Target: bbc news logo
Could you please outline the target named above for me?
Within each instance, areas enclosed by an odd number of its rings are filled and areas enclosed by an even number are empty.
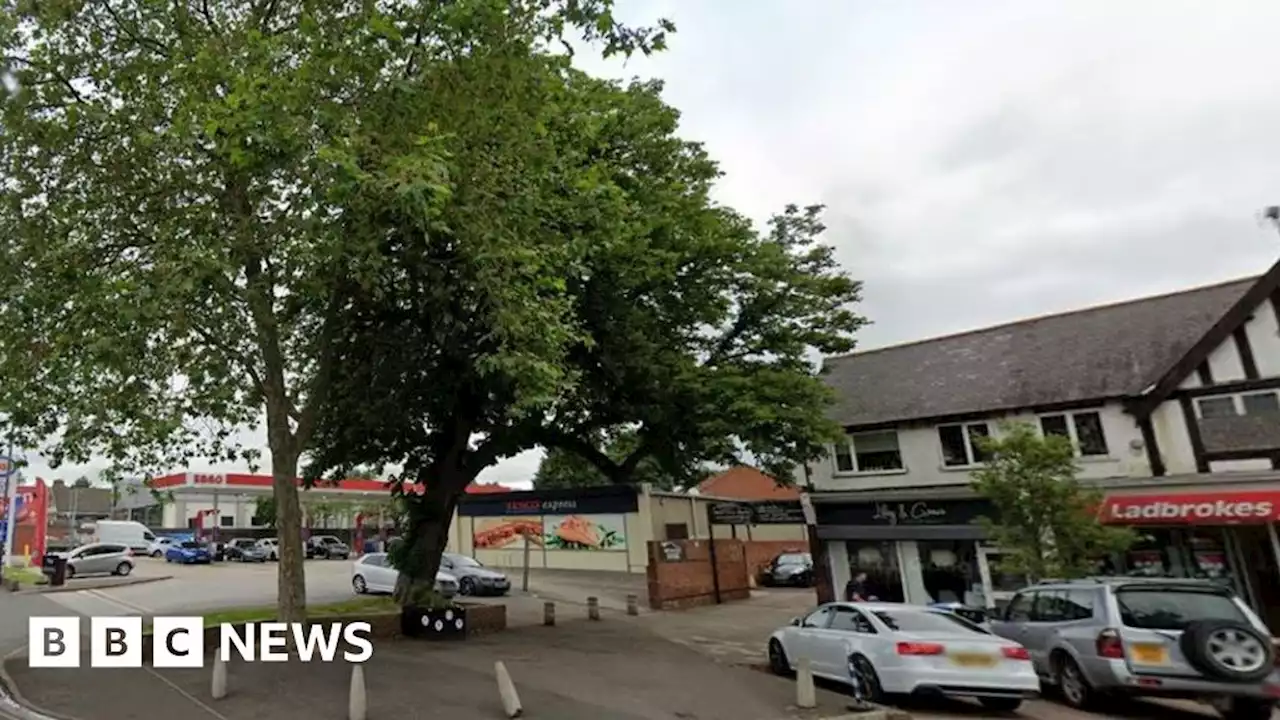
[[[264,622],[239,625],[224,623],[219,626],[217,656],[228,663],[236,656],[247,662],[284,662],[290,659],[289,646],[291,638],[298,658],[304,662],[334,662],[344,644],[351,648],[340,653],[344,661],[361,664],[372,657],[371,626],[368,622],[334,623],[324,626],[299,623]],[[143,668],[144,629],[142,617],[130,616],[91,617],[88,638],[90,667],[113,668]],[[206,629],[203,617],[155,617],[152,621],[152,666],[159,668],[198,668],[204,666],[206,657]],[[82,635],[80,617],[30,617],[29,623],[28,659],[30,668],[76,668],[81,666]]]

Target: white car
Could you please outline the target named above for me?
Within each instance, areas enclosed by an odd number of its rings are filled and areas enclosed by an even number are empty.
[[[1014,711],[1024,699],[1037,696],[1041,687],[1025,647],[995,635],[950,612],[900,603],[828,603],[774,632],[767,644],[771,671],[789,675],[800,658],[808,658],[814,675],[851,685],[851,668],[856,667],[864,683],[864,696],[871,702],[882,702],[887,695],[921,693],[974,697],[992,711]]]
[[[352,587],[357,594],[374,593],[390,593],[394,591],[398,578],[398,571],[389,564],[386,553],[370,553],[362,556],[352,564]],[[436,575],[435,589],[445,598],[452,598],[457,594],[459,587],[458,580],[452,575],[441,571]]]
[[[166,537],[160,537],[151,543],[148,552],[149,556],[155,558],[163,558],[172,543],[172,538]]]

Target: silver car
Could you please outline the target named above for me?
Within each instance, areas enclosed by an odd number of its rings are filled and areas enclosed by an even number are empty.
[[[1274,666],[1276,653],[1267,627],[1229,588],[1207,581],[1139,578],[1096,578],[1041,584],[1021,590],[991,623],[992,632],[1026,646],[1035,669],[1045,683],[1056,686],[1067,705],[1084,709],[1104,704],[1108,696],[1148,696],[1198,699],[1216,708],[1227,720],[1270,720],[1280,690],[1280,675]]]
[[[83,545],[65,553],[49,553],[44,563],[44,572],[52,574],[52,557],[64,557],[67,562],[66,574],[68,578],[87,575],[106,574],[128,576],[134,567],[131,549],[125,545],[109,543],[95,543]]]
[[[459,584],[459,593],[463,595],[505,595],[510,589],[510,582],[505,574],[485,567],[476,560],[470,557],[453,553],[443,553],[440,566],[441,570],[456,578]]]

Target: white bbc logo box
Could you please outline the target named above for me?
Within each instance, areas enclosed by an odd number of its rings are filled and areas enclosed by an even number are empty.
[[[317,656],[321,662],[333,662],[343,642],[360,650],[340,653],[347,662],[364,662],[372,655],[371,626],[364,621],[326,627],[294,623],[265,622],[238,627],[230,624],[220,626],[218,653],[222,660],[230,662],[234,654],[247,661],[285,662],[291,658],[287,649],[291,634],[302,661],[308,662]],[[90,617],[89,637],[90,667],[113,668],[139,668],[144,666],[143,647],[145,634],[141,617],[128,616]],[[81,617],[29,617],[28,665],[35,668],[80,668],[83,638]],[[205,622],[203,617],[157,617],[152,618],[152,666],[159,668],[199,668],[205,664]]]
[[[105,668],[138,668],[143,666],[143,621],[141,617],[115,616],[89,618],[89,666]],[[29,624],[28,665],[37,668],[72,668],[81,666],[82,621],[80,617],[30,617]],[[190,668],[204,666],[204,619],[200,617],[155,617],[152,626],[153,644],[152,665],[161,668]]]

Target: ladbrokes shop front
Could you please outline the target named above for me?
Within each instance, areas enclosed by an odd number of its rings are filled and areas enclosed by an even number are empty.
[[[1134,489],[1132,493],[1116,491],[1107,494],[1102,511],[1104,522],[1131,526],[1138,530],[1140,539],[1120,560],[1122,566],[1113,569],[1128,575],[1208,579],[1230,585],[1262,615],[1274,632],[1280,635],[1280,540],[1275,523],[1280,521],[1280,490],[1257,489],[1150,493]]]

